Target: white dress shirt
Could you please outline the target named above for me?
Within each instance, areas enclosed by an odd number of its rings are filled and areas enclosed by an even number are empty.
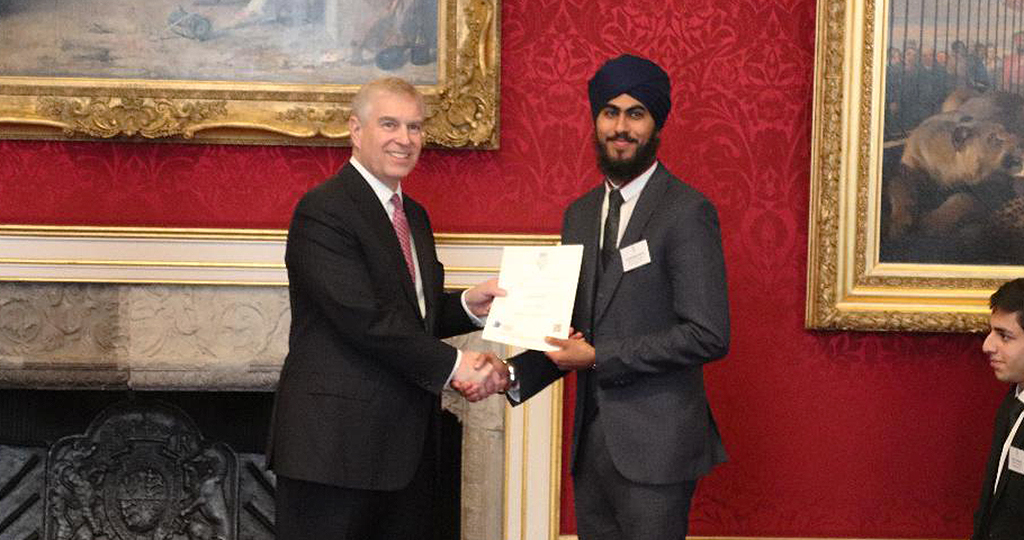
[[[395,208],[391,201],[392,196],[397,193],[401,198],[402,194],[400,182],[397,191],[393,191],[364,167],[355,157],[351,157],[350,162],[362,176],[373,190],[386,212],[389,219],[393,221]],[[418,261],[415,241],[410,233],[410,244],[415,272],[414,284],[421,317],[426,317],[425,298],[422,282],[422,278]],[[466,292],[461,295],[461,303],[466,313],[478,327],[483,327],[486,322],[485,318],[478,317],[470,311],[466,302]],[[451,380],[460,365],[462,357],[462,351],[457,349],[457,357],[452,370],[445,385],[450,385]]]
[[[620,243],[640,194],[658,166],[657,161],[644,172],[619,190],[623,198],[623,203],[620,210],[618,233],[616,245]],[[608,214],[608,204],[609,195],[613,188],[612,182],[608,179],[604,182],[605,188],[605,195],[602,203],[601,216],[601,229],[602,231]],[[599,247],[603,247],[604,240],[602,235]]]
[[[1011,444],[1024,418],[1024,412],[1018,416],[1003,445],[999,463],[993,488],[993,494],[998,487],[1001,474],[1004,468]],[[1015,395],[1018,400],[1024,402],[1024,395],[1022,395],[1022,386],[1018,384],[1015,390]]]

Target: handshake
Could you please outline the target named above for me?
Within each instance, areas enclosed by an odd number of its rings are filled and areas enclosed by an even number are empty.
[[[495,393],[503,393],[510,387],[510,374],[508,366],[493,353],[487,352],[463,351],[461,362],[453,376],[450,384],[452,388],[458,391],[470,402],[475,402],[483,399]]]

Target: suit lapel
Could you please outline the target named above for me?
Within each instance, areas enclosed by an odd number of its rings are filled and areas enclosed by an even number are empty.
[[[393,225],[380,201],[373,190],[366,181],[351,164],[347,164],[342,170],[341,174],[344,185],[370,228],[380,241],[389,263],[392,268],[392,275],[396,276],[407,298],[415,308],[415,312],[419,315],[419,310],[414,287],[407,268],[402,250],[397,238]]]
[[[562,242],[568,244],[581,242],[584,246],[584,251],[581,270],[581,289],[577,294],[577,312],[584,315],[593,329],[593,306],[599,254],[601,207],[603,200],[604,189],[602,185],[585,196],[581,212],[582,216],[580,223],[574,225],[574,230],[567,230]]]
[[[993,475],[993,482],[999,472],[999,458],[1001,454],[1002,446],[1002,442],[1012,429],[1014,422],[1009,418],[1013,403],[1017,399],[1012,389],[1010,393],[1001,406],[998,413],[1000,432],[1004,434],[999,443],[993,449],[996,454],[996,468]],[[989,505],[989,509],[996,504],[1006,488],[1011,472],[1007,467],[1001,475],[999,483]],[[1021,427],[1015,435],[1013,441],[1011,441],[1011,447],[1015,446],[1019,449],[1024,441],[1024,426]],[[1009,460],[1009,456],[1007,456],[1007,463]]]
[[[667,171],[659,164],[657,168],[640,194],[619,244],[619,248],[628,246],[641,240],[644,228],[661,200],[662,196],[668,185],[668,178]],[[623,276],[623,271],[621,257],[615,256],[601,276],[595,300],[594,326],[600,321],[607,309]]]
[[[416,202],[403,195],[405,203],[406,212],[416,249],[416,254],[424,296],[427,327],[432,328],[430,321],[436,311],[436,300],[440,295],[435,286],[436,281],[434,258],[434,245],[431,231],[424,212]],[[413,299],[415,300],[415,290],[413,290]]]
[[[670,178],[666,168],[659,164],[641,193],[638,201],[631,215],[630,220],[620,242],[620,247],[625,247],[633,244],[641,240],[643,230],[660,201],[663,200],[663,195],[668,187]]]

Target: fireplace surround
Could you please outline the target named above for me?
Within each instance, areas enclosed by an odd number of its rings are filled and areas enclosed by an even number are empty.
[[[286,352],[289,317],[287,288],[276,286],[237,286],[0,282],[0,412],[0,465],[0,537],[14,540],[102,538],[101,531],[109,538],[272,538],[272,475],[262,470],[262,448],[276,378]],[[505,403],[498,396],[472,404],[447,391],[441,402],[461,425],[460,536],[468,540],[501,538],[505,471]],[[455,345],[493,350],[475,334],[451,339]],[[115,510],[102,519],[91,505],[100,500]],[[241,493],[239,501],[227,501],[220,493]]]

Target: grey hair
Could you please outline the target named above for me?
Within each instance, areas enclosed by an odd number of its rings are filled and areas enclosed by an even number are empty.
[[[352,113],[361,120],[365,121],[373,98],[380,92],[389,92],[393,94],[402,95],[415,99],[422,113],[426,114],[425,100],[420,92],[411,84],[403,79],[395,77],[387,77],[368,82],[359,89],[352,101]]]

